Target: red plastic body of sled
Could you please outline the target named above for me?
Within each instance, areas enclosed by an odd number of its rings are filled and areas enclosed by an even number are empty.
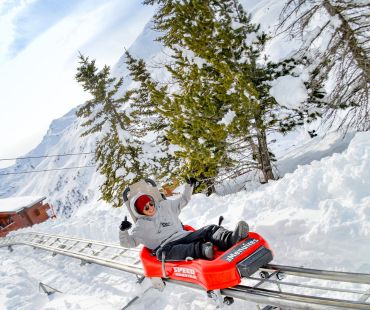
[[[198,259],[190,261],[185,261],[165,262],[165,269],[166,277],[176,280],[194,283],[199,285],[208,290],[212,290],[221,289],[237,285],[241,282],[241,277],[237,268],[237,264],[250,256],[262,247],[266,248],[271,251],[269,245],[261,236],[254,232],[250,232],[248,238],[242,240],[231,248],[224,252],[220,251],[216,251],[214,260],[208,260]],[[145,276],[150,277],[165,277],[162,273],[162,262],[152,255],[151,251],[144,247],[141,252],[141,258],[144,268]],[[193,230],[188,225],[187,230]]]

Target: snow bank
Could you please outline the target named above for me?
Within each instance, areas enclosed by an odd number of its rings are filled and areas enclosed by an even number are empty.
[[[357,133],[344,151],[299,167],[292,173],[286,174],[284,178],[262,186],[252,192],[242,192],[222,197],[215,195],[208,197],[197,193],[181,214],[183,222],[198,227],[217,222],[220,215],[225,217],[224,226],[232,229],[240,219],[247,219],[252,230],[258,232],[266,238],[275,252],[274,263],[323,269],[370,273],[370,153],[370,132]],[[52,259],[51,254],[26,247],[15,247],[15,252],[9,253],[4,249],[0,249],[0,302],[7,310],[36,308],[41,309],[117,309],[123,307],[135,294],[135,276],[95,265],[81,267],[78,260],[57,255]],[[83,206],[75,213],[73,218],[52,220],[24,230],[31,230],[57,233],[113,242],[118,242],[118,226],[121,220],[127,213],[125,209],[113,209],[101,202]],[[151,292],[136,305],[134,309],[213,309],[208,303],[204,293],[169,285],[165,295],[155,291]],[[49,299],[36,290],[40,281],[54,287],[63,292]],[[255,305],[245,302],[237,301],[229,309],[255,309]],[[329,149],[335,150],[335,142]],[[318,143],[312,143],[310,147],[314,148]],[[309,155],[311,149],[306,147]]]
[[[274,250],[276,263],[287,264],[317,268],[323,268],[343,270],[355,272],[370,272],[370,132],[357,133],[346,151],[318,161],[313,161],[310,165],[300,166],[292,173],[286,174],[283,179],[272,182],[252,192],[242,192],[224,197],[214,196],[208,198],[203,195],[195,195],[191,202],[190,207],[184,210],[183,217],[185,221],[198,227],[212,222],[216,224],[219,214],[225,217],[225,225],[232,228],[238,220],[245,219],[249,222],[251,229],[260,233],[265,236]]]

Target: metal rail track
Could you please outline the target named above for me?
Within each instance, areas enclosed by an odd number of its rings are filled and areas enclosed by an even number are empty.
[[[370,310],[370,274],[340,272],[276,265],[272,264],[260,269],[260,273],[264,278],[251,277],[243,281],[241,285],[221,290],[221,295],[227,296],[256,303],[258,305],[269,305],[283,309],[303,309],[307,310],[340,309],[365,309]],[[139,249],[127,249],[116,244],[59,235],[31,232],[33,233],[21,233],[0,239],[0,247],[7,247],[12,251],[14,245],[26,245],[43,250],[50,251],[54,255],[58,254],[75,258],[81,260],[82,264],[92,263],[142,276],[144,272],[139,256]],[[166,282],[202,290],[204,289],[195,284],[167,279],[163,279]],[[354,283],[355,288],[343,288],[344,283]]]

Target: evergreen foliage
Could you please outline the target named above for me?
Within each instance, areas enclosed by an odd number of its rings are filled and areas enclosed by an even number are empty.
[[[293,111],[280,106],[270,94],[271,82],[278,77],[292,74],[298,60],[289,59],[280,63],[272,63],[262,59],[262,53],[268,38],[251,19],[237,0],[146,0],[144,4],[158,4],[159,8],[154,18],[155,27],[160,33],[159,39],[168,50],[170,55],[169,63],[163,65],[171,79],[160,83],[154,80],[145,62],[126,53],[126,63],[135,86],[119,97],[117,93],[124,81],[110,77],[110,69],[106,66],[99,72],[94,62],[80,55],[80,65],[76,78],[93,97],[78,110],[77,115],[86,119],[83,125],[87,128],[83,135],[101,133],[97,140],[96,158],[100,172],[107,178],[101,188],[103,199],[117,206],[122,203],[120,195],[126,185],[144,177],[153,176],[158,180],[185,179],[192,177],[200,181],[197,191],[214,192],[216,183],[228,178],[259,170],[261,183],[275,178],[272,165],[275,156],[268,149],[267,135],[271,131],[286,132],[303,123],[303,119],[318,117],[311,109]],[[320,97],[319,84],[306,84],[315,91],[309,99],[316,103]]]
[[[144,61],[136,59],[126,51],[126,64],[130,72],[131,78],[138,86],[130,89],[130,108],[125,111],[129,111],[130,123],[129,131],[137,138],[147,142],[145,147],[151,151],[146,152],[145,157],[148,163],[147,168],[147,176],[152,175],[161,180],[169,180],[175,176],[175,170],[179,163],[178,157],[174,155],[173,145],[169,139],[167,134],[170,129],[171,123],[167,116],[164,109],[166,103],[169,99],[167,94],[168,92],[166,84],[162,86],[153,80],[148,70]]]
[[[87,57],[80,55],[80,66],[76,75],[76,80],[82,85],[84,90],[89,92],[93,98],[85,102],[76,112],[77,116],[85,119],[83,126],[87,128],[82,135],[85,136],[91,134],[97,133],[95,157],[98,167],[99,172],[105,176],[105,182],[100,186],[101,198],[111,203],[116,207],[122,205],[122,192],[127,185],[142,178],[147,176],[147,164],[142,161],[142,142],[129,134],[130,119],[122,108],[129,100],[131,96],[131,91],[126,92],[124,96],[119,98],[114,98],[123,83],[123,79],[116,80],[110,76],[110,68],[106,65],[100,72],[95,64],[95,60],[91,60]]]
[[[172,155],[167,151],[168,157],[161,160],[162,171],[160,175],[168,179],[175,178],[183,178],[195,177],[203,181],[203,185],[198,188],[199,191],[208,188],[208,180],[217,176],[219,168],[228,164],[229,160],[225,154],[225,140],[227,135],[224,125],[219,123],[223,116],[222,109],[222,103],[215,93],[211,77],[213,73],[205,66],[200,67],[188,59],[179,51],[175,51],[173,58],[175,64],[165,66],[171,74],[171,86],[176,85],[176,91],[169,91],[169,85],[160,87],[152,81],[150,75],[140,73],[144,69],[142,60],[136,60],[127,53],[129,67],[132,76],[143,77],[135,80],[140,83],[141,95],[136,103],[136,110],[131,113],[137,115],[138,119],[147,113],[159,115],[156,123],[158,127],[146,129],[155,131],[157,136],[157,144],[163,148],[176,147]],[[150,98],[146,106],[143,97]],[[163,167],[163,163],[168,164]]]
[[[262,182],[275,178],[272,169],[273,154],[267,148],[267,133],[271,130],[286,132],[303,122],[304,114],[300,111],[292,111],[285,109],[285,114],[281,113],[283,109],[269,93],[271,81],[280,76],[290,74],[295,65],[285,63],[277,64],[270,63],[261,64],[261,54],[268,37],[260,31],[259,26],[252,24],[249,16],[238,1],[232,0],[182,1],[158,0],[144,1],[145,4],[159,4],[159,9],[155,17],[155,27],[162,35],[159,39],[163,44],[174,51],[175,72],[182,72],[178,67],[184,67],[194,72],[194,66],[198,67],[199,73],[203,74],[208,83],[204,85],[208,92],[212,92],[212,103],[218,110],[218,118],[212,121],[221,122],[227,114],[234,115],[233,119],[224,126],[224,132],[223,149],[228,159],[226,166],[220,163],[217,175],[223,170],[224,177],[235,176],[257,168],[263,173]],[[203,124],[207,123],[208,118],[204,117]],[[188,76],[177,77],[178,81]]]

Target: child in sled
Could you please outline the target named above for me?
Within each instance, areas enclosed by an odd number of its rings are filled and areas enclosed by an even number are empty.
[[[140,192],[130,199],[129,206],[133,214],[138,218],[134,228],[130,235],[128,231],[133,225],[126,219],[120,224],[119,238],[121,246],[131,248],[142,244],[153,251],[159,260],[174,261],[199,258],[211,260],[214,258],[213,245],[217,246],[221,251],[225,251],[241,240],[247,237],[249,230],[248,224],[244,221],[240,221],[237,225],[234,231],[227,230],[221,226],[215,225],[208,225],[193,232],[185,230],[178,216],[183,208],[190,201],[194,184],[186,184],[184,191],[180,198],[173,200],[163,200],[159,203],[152,197]]]

